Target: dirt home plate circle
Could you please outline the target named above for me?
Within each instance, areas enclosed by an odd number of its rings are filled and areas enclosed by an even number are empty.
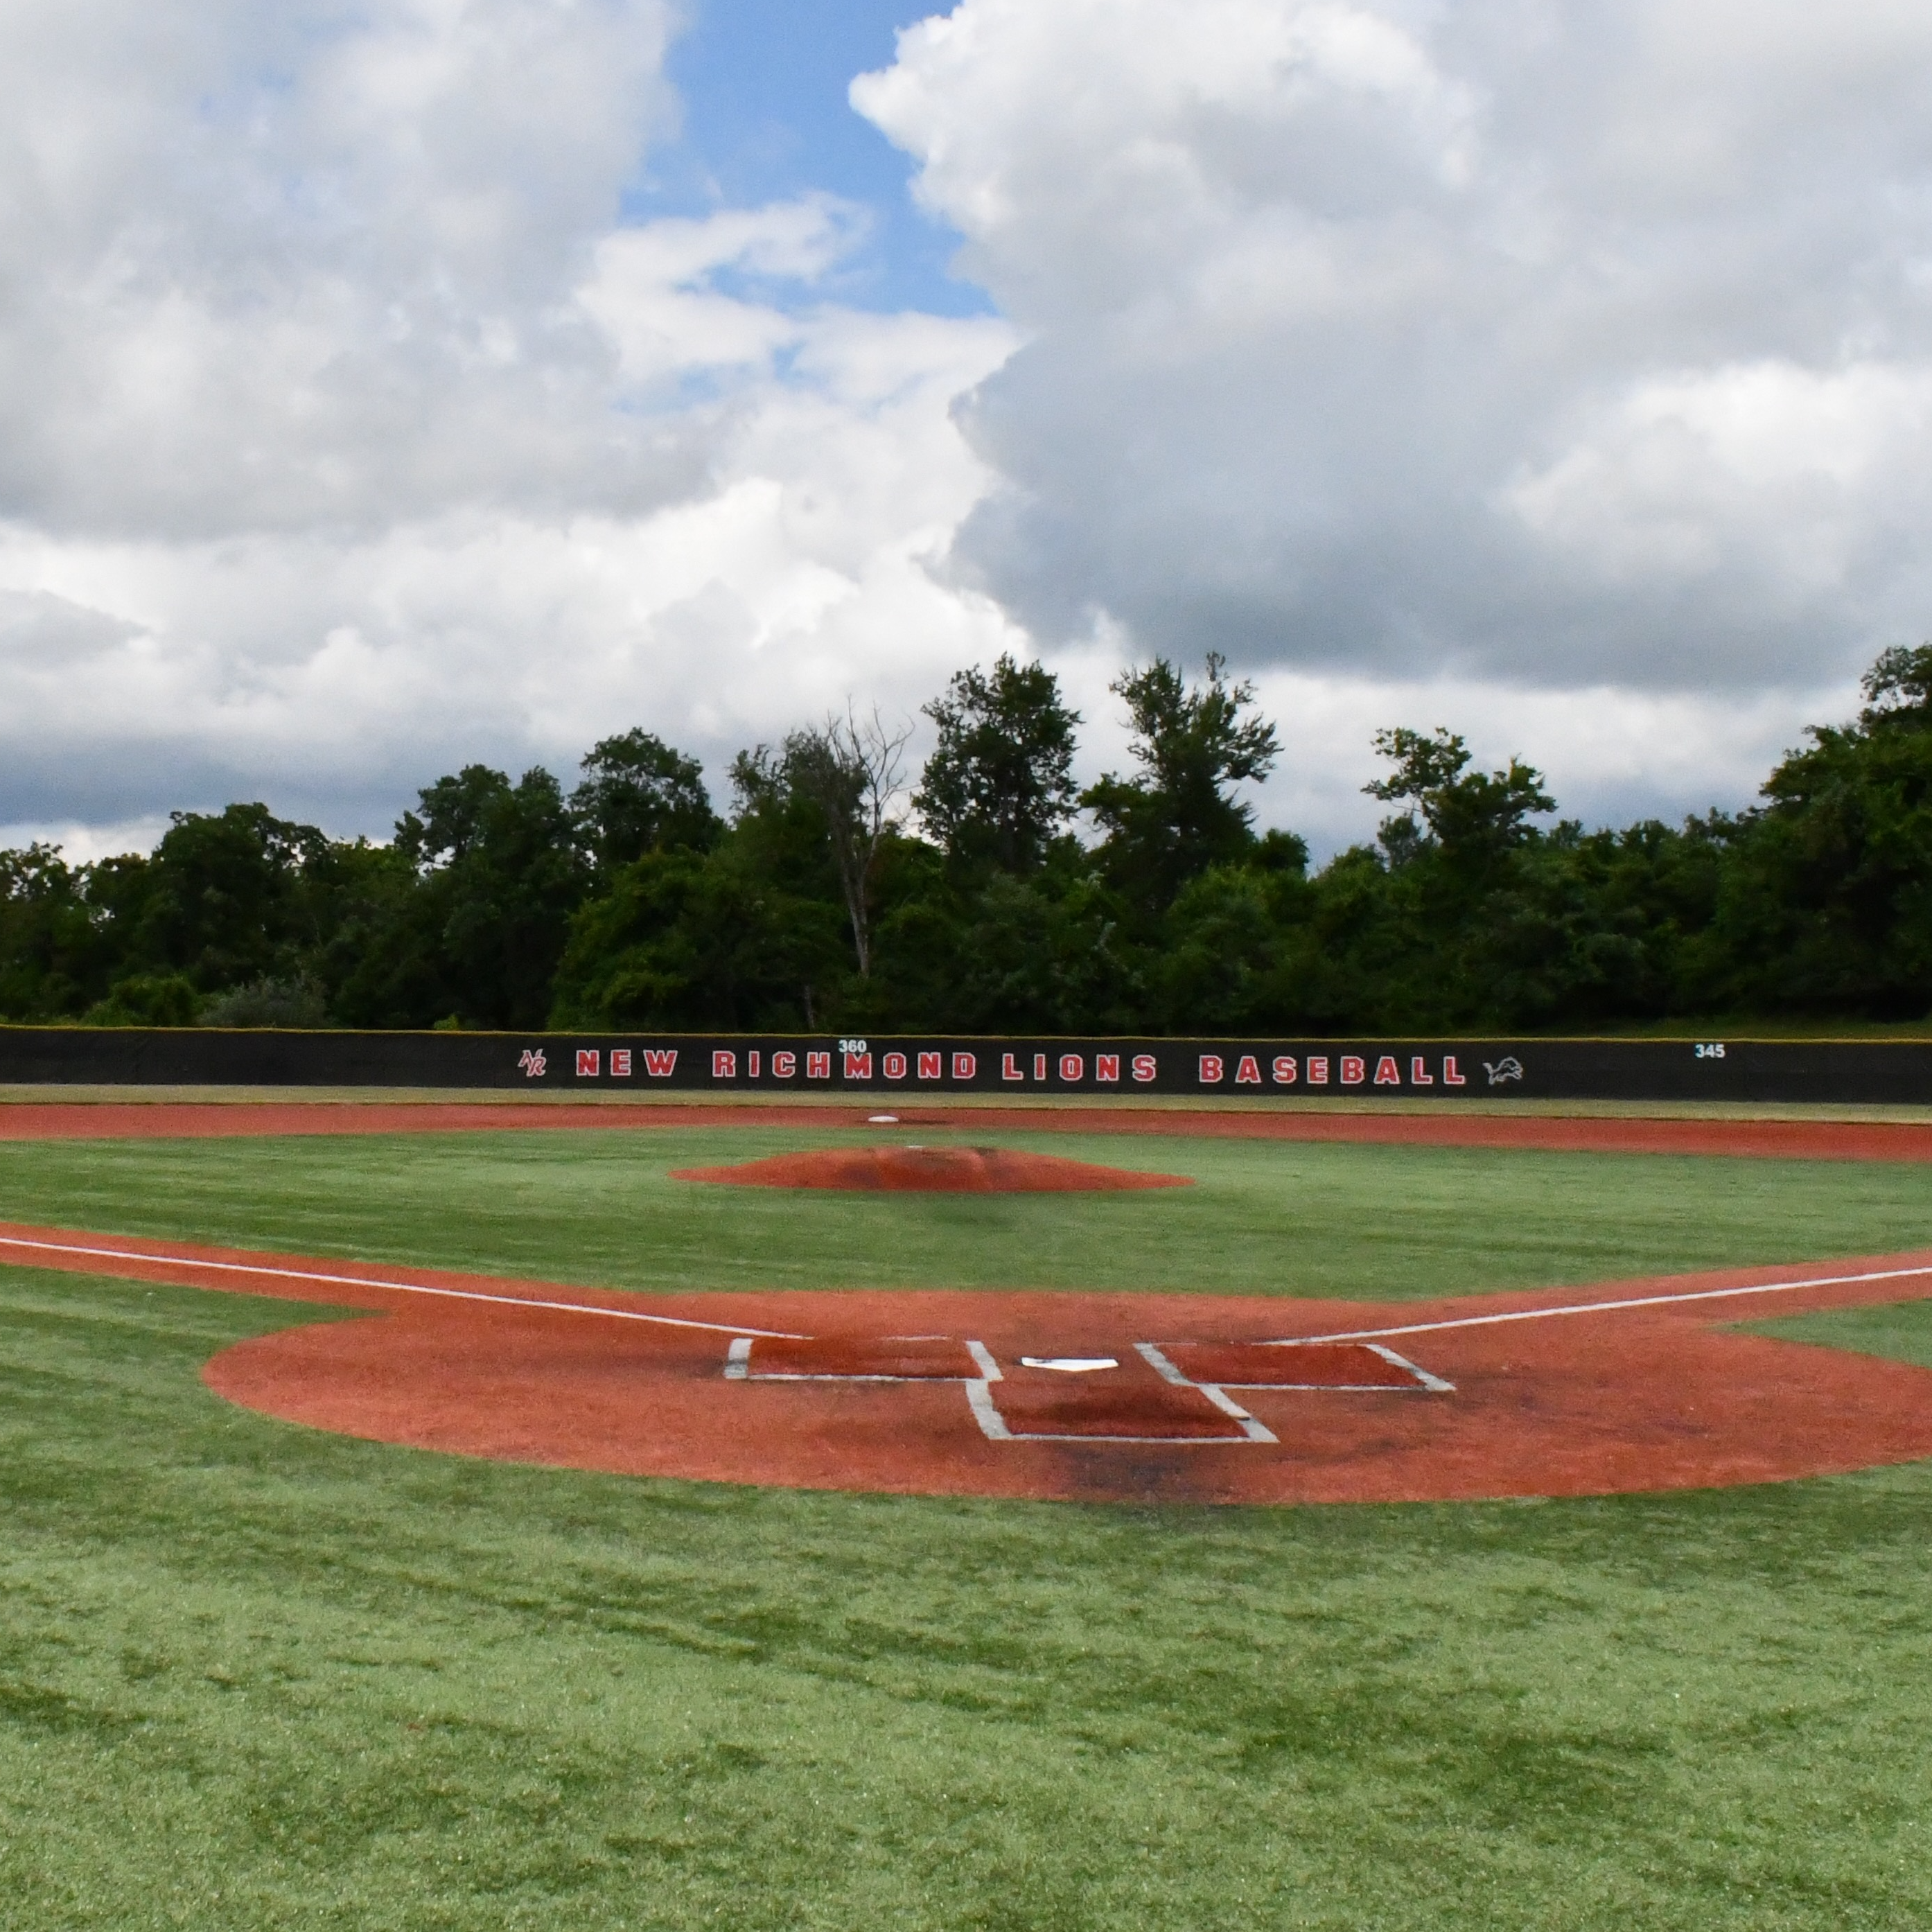
[[[1421,1303],[1310,1302],[1278,1298],[931,1291],[634,1295],[538,1282],[16,1226],[0,1228],[0,1256],[14,1262],[337,1304],[368,1317],[290,1328],[226,1348],[205,1366],[206,1384],[235,1403],[313,1427],[428,1450],[626,1474],[832,1490],[1101,1501],[1294,1504],[1575,1496],[1779,1480],[1932,1457],[1932,1370],[1736,1330],[1731,1324],[1769,1316],[1932,1296],[1932,1252]]]

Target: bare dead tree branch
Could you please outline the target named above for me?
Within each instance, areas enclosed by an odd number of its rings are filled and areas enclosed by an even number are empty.
[[[912,722],[889,729],[876,706],[863,718],[849,700],[845,716],[830,715],[823,727],[791,734],[784,752],[794,785],[818,803],[826,820],[836,869],[849,916],[860,974],[868,977],[872,963],[872,900],[879,851],[887,832],[898,824],[906,789],[904,752],[914,733]]]

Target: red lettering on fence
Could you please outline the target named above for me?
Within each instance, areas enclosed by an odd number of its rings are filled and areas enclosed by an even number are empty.
[[[1384,1055],[1378,1059],[1374,1084],[1400,1085],[1401,1082],[1398,1064],[1393,1056]]]
[[[832,1074],[832,1055],[829,1051],[808,1051],[806,1055],[806,1078],[814,1079],[830,1079]]]
[[[1220,1057],[1214,1055],[1201,1055],[1198,1060],[1198,1079],[1201,1084],[1216,1084],[1222,1081],[1224,1072],[1223,1062]]]
[[[975,1077],[976,1069],[976,1056],[968,1052],[956,1052],[952,1056],[952,1076],[956,1080],[969,1081]]]
[[[1096,1054],[1095,1057],[1094,1077],[1096,1082],[1118,1083],[1120,1077],[1120,1059],[1118,1054]]]
[[[1420,1086],[1435,1084],[1433,1077],[1426,1070],[1426,1061],[1423,1056],[1417,1055],[1412,1058],[1410,1078],[1412,1084]]]
[[[677,1049],[646,1049],[643,1055],[646,1073],[650,1078],[669,1078],[674,1074],[678,1055]]]
[[[797,1063],[796,1054],[786,1050],[774,1052],[772,1059],[772,1072],[774,1078],[788,1079],[796,1076]]]
[[[1134,1057],[1131,1064],[1132,1076],[1136,1082],[1144,1084],[1154,1082],[1156,1077],[1157,1063],[1154,1056],[1149,1054],[1140,1054]]]
[[[1340,1060],[1340,1078],[1342,1084],[1360,1084],[1364,1081],[1366,1073],[1366,1063],[1363,1058],[1354,1056],[1343,1056]]]
[[[1271,1071],[1274,1080],[1277,1084],[1294,1084],[1298,1077],[1298,1069],[1296,1058],[1292,1056],[1279,1056],[1274,1060]]]
[[[599,1072],[600,1053],[597,1049],[578,1049],[575,1058],[577,1078],[596,1077]]]
[[[735,1078],[736,1060],[735,1052],[715,1049],[712,1054],[712,1078]]]

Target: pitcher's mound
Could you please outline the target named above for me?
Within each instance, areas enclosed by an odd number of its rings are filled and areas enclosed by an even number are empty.
[[[750,1186],[852,1190],[1005,1192],[1114,1191],[1192,1185],[1189,1178],[1113,1168],[1052,1156],[986,1148],[908,1146],[823,1150],[775,1156],[738,1165],[674,1170],[673,1178]]]

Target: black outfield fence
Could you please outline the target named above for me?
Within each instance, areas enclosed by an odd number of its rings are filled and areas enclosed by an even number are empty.
[[[1303,1040],[653,1035],[0,1028],[0,1083],[499,1088],[586,1094],[658,1090],[685,1092],[841,1093],[882,1102],[962,1094],[1056,1094],[1127,1100],[1151,1095],[1338,1097],[1371,1102],[1405,1098],[1932,1103],[1932,1041],[1390,1039]]]

